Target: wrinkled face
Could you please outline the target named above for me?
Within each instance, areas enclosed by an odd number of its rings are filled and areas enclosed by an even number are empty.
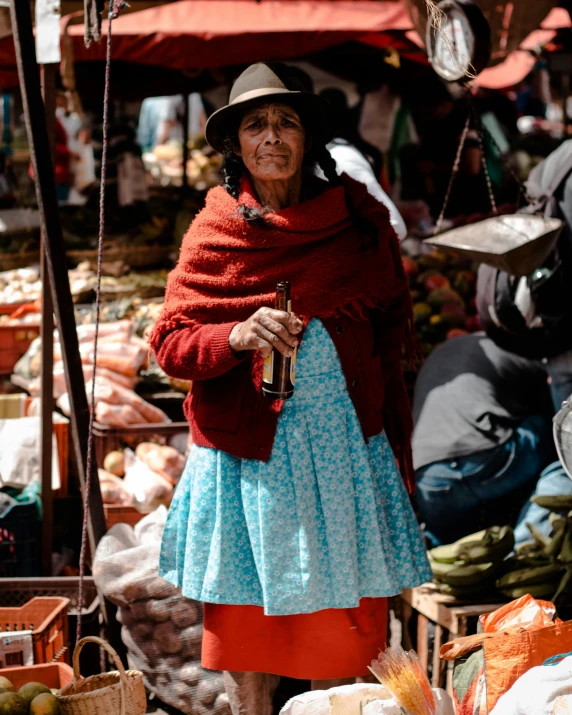
[[[290,179],[301,171],[305,151],[306,135],[299,116],[293,108],[280,104],[269,104],[251,110],[243,117],[238,130],[239,147],[237,152],[241,157],[246,168],[252,176],[260,181],[282,181]]]

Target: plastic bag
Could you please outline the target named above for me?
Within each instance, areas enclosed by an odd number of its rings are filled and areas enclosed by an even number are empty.
[[[280,715],[400,715],[404,712],[387,689],[383,685],[363,684],[356,684],[333,688],[327,691],[312,691],[294,697],[280,710]],[[435,689],[433,693],[436,703],[435,715],[454,715],[453,703],[450,697],[444,691]]]
[[[118,619],[122,625],[122,637],[127,647],[130,667],[142,671],[146,687],[156,693],[159,698],[187,715],[231,715],[221,673],[203,670],[200,663],[200,655],[202,640],[202,604],[181,596],[177,588],[160,578],[158,574],[161,540],[167,514],[166,508],[162,507],[140,521],[134,529],[126,524],[117,524],[101,539],[95,555],[93,571],[96,584],[103,594],[119,607]]]
[[[174,493],[173,485],[168,481],[150,469],[145,463],[138,459],[132,450],[126,449],[124,453],[125,457],[125,473],[124,482],[125,486],[133,495],[133,504],[142,511],[148,511],[162,504],[169,506]]]
[[[132,390],[125,388],[110,380],[98,376],[96,379],[95,390],[96,402],[101,401],[116,405],[129,405],[134,409],[144,418],[143,421],[153,424],[161,424],[170,422],[170,420],[164,412],[144,400]],[[86,390],[89,399],[91,395],[91,383],[86,383]]]
[[[53,375],[53,395],[54,399],[58,399],[67,392],[67,387],[63,362],[59,362],[54,364]],[[99,367],[97,370],[97,378],[105,379],[129,389],[133,389],[136,382],[135,378],[124,376],[107,369]],[[40,378],[34,378],[30,380],[19,376],[15,376],[12,382],[26,390],[33,397],[40,396],[41,390],[41,382]],[[89,365],[83,365],[83,376],[86,383],[90,382],[93,372],[93,367]]]
[[[488,614],[479,618],[484,633],[497,633],[509,628],[520,627],[528,631],[552,625],[556,611],[554,604],[546,601],[537,600],[528,594]],[[563,623],[558,618],[556,622]]]
[[[151,469],[175,485],[177,484],[185,467],[186,461],[183,455],[174,448],[167,446],[161,446],[154,443],[142,443],[137,446],[135,453],[138,458],[142,461]]]
[[[453,679],[458,715],[486,714],[492,710],[501,696],[525,673],[534,667],[542,664],[544,660],[563,651],[572,650],[572,622],[564,623],[559,619],[552,621],[552,615],[556,610],[551,602],[537,601],[528,595],[508,604],[482,618],[481,625],[488,628],[489,632],[456,640],[443,646],[441,650],[441,657],[451,661],[456,659]]]
[[[426,675],[414,651],[405,652],[400,646],[396,648],[388,648],[379,654],[378,658],[371,663],[370,670],[378,679],[392,694],[399,705],[412,715],[436,715],[436,704],[434,695]]]
[[[131,343],[109,342],[104,342],[98,345],[97,358],[97,367],[103,367],[123,375],[130,377],[135,377],[141,368],[146,358],[146,353],[141,345]],[[93,351],[93,343],[80,344],[80,352],[82,363],[87,364],[93,363],[94,356]]]
[[[105,340],[111,338],[116,342],[128,342],[133,334],[133,323],[129,320],[117,321],[99,324],[98,336],[98,340]],[[78,342],[81,344],[94,342],[95,332],[95,323],[88,323],[77,326],[77,330]],[[59,335],[57,329],[54,333],[54,348],[61,349]]]
[[[558,713],[572,713],[572,657],[564,657],[560,662],[553,665],[543,665],[533,668],[526,673],[504,694],[500,698],[492,711],[491,715],[554,715]]]
[[[105,402],[101,401],[96,403],[96,408],[95,412],[96,420],[99,424],[117,427],[127,427],[131,425],[146,424],[146,421],[140,413],[129,405],[111,405]],[[60,408],[65,411],[61,403],[63,398],[57,401]]]
[[[130,505],[133,499],[132,495],[126,487],[122,479],[103,469],[99,469],[98,472],[102,498],[103,502],[108,504],[123,505]]]

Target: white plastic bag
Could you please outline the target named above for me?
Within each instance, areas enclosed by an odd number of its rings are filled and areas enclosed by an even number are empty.
[[[510,690],[501,697],[490,715],[550,715],[572,713],[572,655],[555,665],[538,666],[529,670],[516,681]]]
[[[311,691],[295,697],[288,702],[280,712],[280,715],[403,715],[403,711],[385,687],[381,685],[365,684],[355,684],[331,689],[327,691]],[[437,705],[436,715],[454,715],[454,709],[452,699],[443,690],[433,689]]]
[[[175,492],[172,484],[158,474],[152,471],[145,463],[138,459],[132,450],[126,449],[124,453],[125,459],[125,471],[124,484],[127,490],[133,494],[133,504],[142,511],[149,511],[163,504],[169,505]]]

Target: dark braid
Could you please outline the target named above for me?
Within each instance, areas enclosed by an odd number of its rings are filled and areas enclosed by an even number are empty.
[[[224,159],[222,172],[223,176],[223,188],[234,198],[238,200],[240,193],[240,182],[245,172],[245,168],[242,159],[235,153],[231,140],[227,139],[225,143],[224,151],[223,155]],[[239,215],[249,223],[257,225],[263,225],[264,221],[264,212],[256,208],[250,208],[244,205],[239,205],[238,210]]]
[[[374,223],[360,215],[351,200],[348,191],[344,189],[345,200],[349,215],[353,223],[359,230],[361,243],[360,250],[365,251],[378,248],[378,230]],[[341,186],[341,181],[337,173],[337,165],[326,146],[322,145],[314,154],[314,160],[322,170],[328,182],[332,186]]]

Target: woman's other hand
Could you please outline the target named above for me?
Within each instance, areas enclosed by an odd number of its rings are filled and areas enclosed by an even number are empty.
[[[236,325],[231,332],[229,338],[229,344],[234,353],[259,350],[265,358],[271,353],[274,347],[286,357],[291,357],[299,342],[297,336],[302,330],[303,326],[302,321],[293,314],[264,307],[258,310],[246,321]]]

